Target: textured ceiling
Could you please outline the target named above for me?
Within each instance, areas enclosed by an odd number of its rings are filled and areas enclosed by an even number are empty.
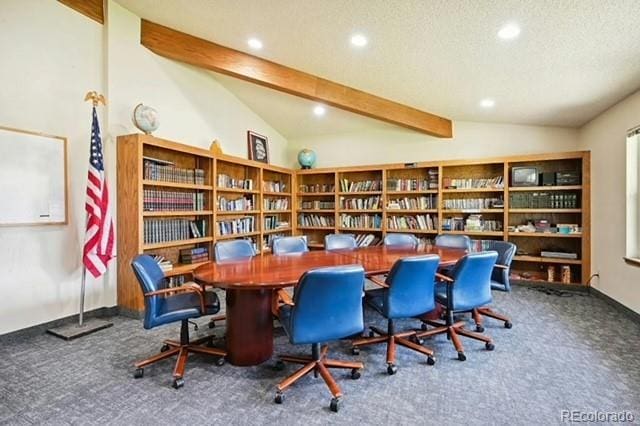
[[[267,0],[116,0],[139,16],[182,31],[396,101],[453,119],[543,125],[579,126],[640,87],[640,0]],[[266,89],[249,86],[224,77],[221,81],[286,136],[301,136],[300,132],[340,131],[380,124],[332,109],[320,126],[304,125],[301,120],[309,122],[311,104]],[[499,40],[495,33],[507,22],[516,22],[523,28],[520,38],[510,41]],[[361,50],[353,49],[348,39],[357,31],[368,36],[369,44]],[[247,47],[246,40],[253,35],[264,41],[264,48],[256,54]],[[479,107],[479,101],[487,96],[496,100],[496,107],[487,111]]]

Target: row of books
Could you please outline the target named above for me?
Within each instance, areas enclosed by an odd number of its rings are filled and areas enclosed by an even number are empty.
[[[302,214],[298,215],[298,226],[307,227],[331,227],[335,226],[335,218],[331,215]]]
[[[200,238],[206,236],[206,228],[207,222],[203,219],[196,220],[178,219],[148,219],[144,221],[144,243],[150,244],[181,240],[186,240],[192,238]]]
[[[223,196],[218,196],[217,199],[218,211],[249,211],[255,209],[255,196],[251,196],[245,195],[244,197],[233,199],[228,199]]]
[[[265,211],[266,210],[288,210],[290,206],[289,205],[289,199],[287,198],[273,199],[275,198],[265,198],[263,201]]]
[[[388,209],[414,210],[437,209],[438,201],[437,196],[434,195],[430,196],[424,196],[411,198],[405,197],[406,198],[389,199],[387,206]]]
[[[286,229],[290,227],[290,225],[288,221],[281,220],[278,216],[273,215],[269,215],[264,217],[264,230]]]
[[[429,177],[420,179],[387,179],[387,191],[423,191],[435,189],[438,189],[438,173],[436,169],[434,175],[429,169]]]
[[[503,231],[503,225],[502,221],[498,220],[490,220],[482,219],[482,215],[469,215],[465,220],[465,231]]]
[[[333,193],[335,190],[335,184],[308,184],[306,185],[299,185],[298,190],[302,193]]]
[[[244,234],[245,233],[256,232],[256,219],[252,216],[247,216],[239,218],[227,220],[217,221],[218,235]]]
[[[183,211],[204,210],[205,202],[205,194],[201,192],[192,193],[188,192],[168,191],[152,189],[145,189],[143,192],[143,211]]]
[[[143,165],[143,175],[145,180],[161,181],[166,182],[197,184],[205,184],[205,173],[203,169],[189,169],[176,167],[172,163],[150,158],[145,158]]]
[[[555,208],[562,209],[571,208],[569,209],[579,208],[578,194],[574,193],[526,192],[518,193],[510,194],[510,208],[542,208],[553,209]]]
[[[173,264],[171,261],[160,255],[151,255],[153,259],[158,265],[163,272],[171,271],[173,268]]]
[[[372,196],[374,197],[362,198],[350,198],[340,197],[340,209],[382,209],[382,202],[380,196]]]
[[[423,230],[437,230],[437,222],[438,224],[437,216],[427,214],[425,215],[420,215],[392,216],[387,218],[387,227],[391,230],[404,230],[408,229]]]
[[[209,259],[209,252],[207,247],[196,247],[194,248],[184,249],[180,250],[180,259],[182,263],[186,264],[190,264],[208,261]]]
[[[301,210],[302,209],[328,209],[330,210],[335,208],[335,202],[333,201],[326,201],[314,200],[312,201],[302,201],[300,205]]]
[[[377,246],[382,244],[382,239],[379,235],[369,234],[361,233],[363,234],[358,234],[354,235],[356,242],[357,246],[360,247]]]
[[[500,189],[504,188],[503,176],[498,176],[491,178],[475,178],[463,179],[443,178],[443,187],[450,189],[465,189],[488,188],[493,188]]]
[[[347,179],[340,179],[340,191],[345,192],[350,192],[373,191],[382,191],[382,180],[377,180],[353,181],[351,182]]]
[[[446,199],[443,201],[443,205],[444,209],[479,209],[504,208],[504,201],[502,197],[499,198],[466,198]]]
[[[360,215],[342,214],[340,216],[340,226],[346,228],[360,228],[377,229],[381,228],[382,224],[382,216],[377,214],[375,215],[364,214]]]
[[[270,192],[287,192],[287,186],[284,182],[274,181],[264,181],[263,184],[263,191]]]
[[[230,176],[223,174],[218,174],[217,179],[217,186],[221,188],[253,190],[253,179],[236,179]]]

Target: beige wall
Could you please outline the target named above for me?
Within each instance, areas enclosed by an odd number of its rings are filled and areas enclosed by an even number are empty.
[[[289,144],[290,163],[297,164],[296,157],[298,151],[303,148],[310,148],[317,153],[317,167],[324,167],[402,162],[427,161],[431,160],[476,158],[558,151],[569,151],[579,149],[578,133],[575,129],[454,121],[454,139],[438,139],[399,128],[395,130],[381,130],[342,134],[326,135],[308,138],[290,139]]]
[[[626,153],[626,134],[628,129],[640,125],[640,91],[614,106],[594,119],[582,128],[579,135],[583,148],[592,150],[592,268],[594,273],[598,272],[601,276],[593,282],[594,287],[635,311],[640,313],[640,268],[628,265],[623,261],[626,245],[625,213]]]

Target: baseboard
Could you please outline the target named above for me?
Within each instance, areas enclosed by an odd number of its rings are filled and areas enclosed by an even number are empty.
[[[74,314],[69,316],[33,326],[0,335],[0,338],[13,338],[17,336],[25,337],[26,336],[41,334],[45,333],[47,329],[55,328],[78,321],[78,314]],[[117,316],[119,313],[119,309],[116,305],[112,307],[101,307],[84,313],[84,318],[99,318]]]
[[[590,288],[589,292],[596,297],[601,299],[613,307],[620,312],[624,314],[628,317],[635,322],[640,323],[640,313],[636,312],[607,295],[595,288],[591,287]]]
[[[129,318],[136,319],[144,319],[145,312],[144,310],[140,311],[128,309],[129,308],[120,307],[119,310],[119,315]]]

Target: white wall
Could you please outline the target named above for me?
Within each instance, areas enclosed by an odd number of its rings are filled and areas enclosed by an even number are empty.
[[[640,313],[640,268],[626,264],[623,260],[626,246],[625,214],[626,154],[626,134],[628,129],[640,125],[640,92],[636,92],[600,115],[584,126],[580,131],[580,140],[583,148],[592,150],[592,264],[593,272],[599,272],[600,277],[592,284],[599,290],[635,311]]]
[[[2,298],[0,302],[0,334],[76,313],[78,309],[81,270],[80,257],[83,239],[84,197],[88,160],[89,136],[91,122],[90,105],[82,101],[87,90],[103,91],[103,27],[57,2],[46,0],[3,0],[0,4],[0,49],[4,58],[0,67],[0,125],[43,132],[68,137],[68,159],[70,190],[70,223],[66,226],[0,227],[0,269],[2,273]],[[104,286],[93,283],[88,288],[86,301],[88,310],[113,304]]]
[[[289,148],[290,162],[294,163],[298,150],[304,148],[310,148],[317,153],[317,167],[324,167],[438,160],[445,159],[462,159],[575,150],[579,148],[578,133],[575,129],[454,121],[454,139],[439,139],[402,129],[366,131],[354,133],[328,135],[306,138],[291,139]]]

